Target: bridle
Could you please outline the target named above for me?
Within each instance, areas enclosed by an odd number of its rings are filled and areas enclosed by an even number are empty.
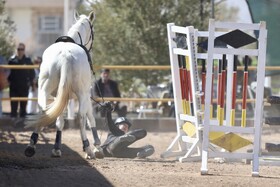
[[[78,33],[78,37],[79,35],[81,45],[85,46],[89,44],[90,40],[91,42],[91,44],[89,49],[87,50],[90,51],[91,51],[93,43],[94,37],[93,25],[91,23],[87,18],[87,20],[90,26],[90,31],[91,29],[90,34],[90,36],[87,42],[84,44],[83,43],[80,33],[79,31]]]

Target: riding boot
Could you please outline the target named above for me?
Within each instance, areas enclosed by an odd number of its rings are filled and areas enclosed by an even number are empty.
[[[152,155],[155,151],[153,146],[151,145],[147,145],[143,147],[143,150],[142,150],[137,153],[137,157],[140,158],[145,158]]]

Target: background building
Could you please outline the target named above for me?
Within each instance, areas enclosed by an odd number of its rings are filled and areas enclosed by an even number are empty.
[[[22,42],[26,44],[26,51],[27,55],[32,56],[41,56],[44,50],[51,44],[60,36],[64,34],[67,27],[67,31],[72,24],[74,20],[74,11],[81,1],[79,0],[6,0],[6,9],[8,14],[15,23],[16,27],[15,38],[17,43]]]

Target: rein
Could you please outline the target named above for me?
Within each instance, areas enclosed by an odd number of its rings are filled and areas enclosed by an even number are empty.
[[[79,45],[86,46],[91,40],[91,44],[90,47],[88,51],[91,51],[94,38],[93,26],[89,20],[87,20],[90,26],[91,31],[90,34],[91,34],[87,42],[84,44],[83,43],[80,33],[81,32],[77,32],[80,39],[80,43],[82,43]]]
[[[95,83],[96,84],[100,97],[101,95],[102,101],[103,104],[104,102],[104,98],[101,92],[101,90],[97,82],[97,79],[95,74],[94,73]],[[97,104],[100,106],[101,106],[103,105],[99,103],[101,102],[96,101],[93,97],[90,97],[91,99],[92,100]]]

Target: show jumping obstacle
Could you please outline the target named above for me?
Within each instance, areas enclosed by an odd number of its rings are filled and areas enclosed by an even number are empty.
[[[203,136],[202,161],[201,174],[207,174],[208,172],[207,164],[210,157],[216,157],[234,159],[252,159],[253,161],[252,176],[259,176],[259,164],[260,148],[263,114],[263,98],[264,88],[266,53],[266,44],[267,32],[265,22],[261,22],[258,24],[248,24],[234,23],[216,22],[210,19],[209,24],[208,51],[206,80],[204,121]],[[224,119],[211,120],[210,112],[209,108],[211,104],[211,95],[207,93],[212,91],[212,74],[214,55],[221,54],[228,56],[232,60],[234,55],[238,55],[245,56],[245,64],[243,80],[243,98],[242,107],[241,126],[237,125],[236,121],[231,120],[233,117],[232,109],[233,89],[232,83],[234,79],[233,78],[234,63],[229,61],[228,60],[227,79],[227,85],[231,85],[226,88],[227,99],[226,103],[227,107],[225,117]],[[248,66],[247,62],[248,56],[257,58],[257,83],[254,114],[254,123],[252,127],[248,127],[246,124],[246,102],[247,96]],[[209,138],[211,132],[222,132],[226,135],[220,137],[215,140],[217,146],[217,142],[226,141],[230,143],[224,147],[219,144],[218,145],[229,151],[227,152],[210,151],[209,147],[210,143]],[[235,134],[245,134],[252,135],[253,150],[252,153],[237,152],[237,150],[250,143],[247,140]],[[214,43],[217,39],[226,43],[228,47],[224,48],[216,47]],[[215,32],[220,29],[229,31],[225,34],[218,37],[215,36]],[[247,48],[243,48],[243,46],[257,42],[256,47]],[[258,37],[254,38],[246,33],[258,32]],[[224,116],[219,117],[223,118]]]
[[[194,30],[192,26],[186,27],[179,27],[172,24],[167,24],[170,58],[174,95],[177,130],[177,135],[165,152],[161,156],[164,158],[177,156],[180,162],[187,161],[198,160],[202,160],[201,174],[208,174],[207,162],[209,158],[242,159],[252,159],[253,163],[252,176],[259,176],[259,163],[263,102],[266,49],[266,40],[267,32],[264,21],[259,24],[244,24],[238,23],[216,22],[210,19],[209,26],[209,32],[203,32]],[[257,88],[255,100],[254,123],[253,127],[248,127],[246,123],[247,119],[246,113],[248,72],[248,65],[246,59],[244,67],[244,77],[237,77],[243,80],[243,91],[241,124],[236,124],[238,123],[235,117],[236,104],[236,100],[241,99],[236,97],[236,72],[237,68],[235,60],[237,55],[246,57],[257,57]],[[181,68],[185,67],[178,64],[178,55],[183,55],[187,59],[185,63],[189,62],[191,75],[191,83],[187,84],[184,76],[180,76]],[[202,72],[202,88],[199,88],[199,81],[197,63],[197,59],[206,59],[206,85],[203,79],[204,69]],[[208,38],[207,47],[207,53],[197,53],[198,37]],[[187,49],[178,48],[178,43],[174,42],[178,33],[186,36],[187,45]],[[186,91],[192,94],[193,102],[193,113],[188,113],[185,98]],[[241,148],[253,143],[253,153],[241,152]],[[258,38],[254,38],[248,34],[248,30],[258,32]],[[217,110],[213,109],[213,101],[214,95],[217,95]],[[253,136],[252,141],[242,137],[245,134]],[[249,48],[242,47],[252,43],[257,43],[257,47],[253,47],[251,44]],[[218,84],[216,92],[214,88],[214,82]],[[219,61],[218,72],[216,69],[217,59]],[[173,149],[178,143],[178,150]],[[186,89],[186,85],[193,90]],[[215,112],[216,118],[213,117]],[[218,80],[214,79],[218,76]]]

